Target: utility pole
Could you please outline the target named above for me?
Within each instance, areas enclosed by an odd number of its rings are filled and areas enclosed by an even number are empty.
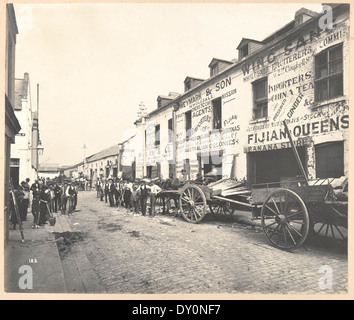
[[[85,178],[86,163],[86,154],[85,149],[86,151],[87,147],[85,143],[83,146],[84,157],[83,164],[83,172]]]

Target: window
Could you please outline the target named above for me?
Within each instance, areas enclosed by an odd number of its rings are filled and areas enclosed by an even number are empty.
[[[245,46],[241,48],[239,54],[240,52],[240,59],[244,58],[244,57],[248,56],[249,52],[248,51],[248,44],[246,45]]]
[[[152,178],[152,166],[147,166],[147,178]]]
[[[191,138],[192,132],[191,134],[192,128],[192,115],[191,111],[189,111],[185,113],[185,122],[186,136],[187,140],[190,136]]]
[[[316,162],[316,178],[338,178],[344,175],[344,146],[343,142],[334,142],[330,143],[326,143],[315,146]]]
[[[160,144],[160,125],[156,125],[155,128],[155,146],[161,145]]]
[[[263,118],[268,116],[268,97],[267,93],[268,93],[267,87],[268,87],[267,81],[267,77],[257,81],[253,83],[254,108],[253,113],[253,117],[254,119],[258,119]]]
[[[191,85],[190,81],[188,82],[186,82],[185,85],[185,92],[189,91],[191,89]]]
[[[328,100],[343,95],[343,55],[342,44],[328,49],[322,52],[315,57],[315,101],[321,101]]]
[[[218,68],[218,64],[215,64],[215,65],[211,67],[211,75],[210,73],[211,77],[217,75],[219,71]]]
[[[222,119],[222,113],[221,102],[221,98],[218,98],[212,101],[213,109],[213,129],[221,129],[222,127],[221,123]]]
[[[168,122],[168,142],[170,142],[168,143],[173,142],[174,138],[173,122],[173,119],[169,119]]]

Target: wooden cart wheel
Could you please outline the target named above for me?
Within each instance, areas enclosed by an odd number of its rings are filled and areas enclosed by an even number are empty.
[[[230,203],[226,201],[212,201],[209,205],[210,212],[214,215],[232,215],[234,212],[234,210],[231,210],[230,205]]]
[[[187,222],[194,223],[199,223],[205,217],[206,213],[207,205],[206,198],[201,188],[195,185],[187,185],[182,188],[180,193],[180,197],[179,202],[181,212],[183,217]]]
[[[309,217],[307,209],[302,199],[293,191],[286,189],[281,189],[271,192],[264,202],[261,212],[262,227],[267,237],[274,246],[283,250],[291,251],[296,249],[304,243],[309,233]]]

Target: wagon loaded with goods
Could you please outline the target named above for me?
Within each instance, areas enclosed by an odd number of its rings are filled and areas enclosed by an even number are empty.
[[[327,236],[346,238],[342,229],[347,229],[348,198],[344,195],[347,187],[347,181],[345,177],[334,179],[335,178],[309,180],[306,174],[286,124],[284,123],[297,161],[303,175],[292,178],[282,178],[280,182],[257,184],[248,189],[243,181],[223,180],[208,185],[189,183],[178,189],[180,212],[185,220],[192,223],[200,223],[208,212],[215,214],[232,214],[239,206],[250,209],[254,219],[260,219],[264,233],[272,245],[280,249],[292,251],[296,249],[304,243],[310,234],[318,234],[323,233]]]

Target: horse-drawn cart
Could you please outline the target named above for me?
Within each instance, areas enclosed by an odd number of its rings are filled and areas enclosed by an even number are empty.
[[[208,213],[225,214],[233,214],[236,206],[243,206],[251,209],[254,219],[261,219],[263,231],[271,243],[278,248],[286,250],[293,250],[301,246],[305,241],[310,233],[319,234],[323,231],[328,236],[345,238],[342,228],[347,229],[347,221],[348,201],[338,201],[332,184],[341,179],[319,179],[306,181],[299,178],[285,178],[280,182],[254,185],[249,189],[242,187],[235,187],[227,192],[216,191],[209,186],[187,183],[177,191],[179,199],[179,209],[184,219],[191,223],[200,223]],[[227,181],[230,184],[238,184],[233,181]],[[319,229],[314,227],[320,224]],[[246,201],[241,201],[243,196]],[[224,196],[225,192],[229,195]],[[225,185],[225,181],[221,182]]]
[[[178,189],[179,207],[181,213],[185,220],[192,223],[200,223],[208,212],[214,213],[233,214],[235,208],[240,206],[250,208],[254,219],[261,219],[262,227],[271,244],[281,249],[288,250],[293,250],[301,246],[306,240],[310,233],[319,234],[325,231],[326,236],[346,238],[341,228],[347,229],[348,198],[339,198],[336,188],[347,184],[347,177],[309,180],[293,142],[287,126],[284,122],[295,157],[302,175],[294,178],[281,178],[281,182],[259,184],[255,184],[249,189],[243,181],[223,180],[208,185],[198,184],[191,182]],[[319,229],[314,227],[320,224]]]

